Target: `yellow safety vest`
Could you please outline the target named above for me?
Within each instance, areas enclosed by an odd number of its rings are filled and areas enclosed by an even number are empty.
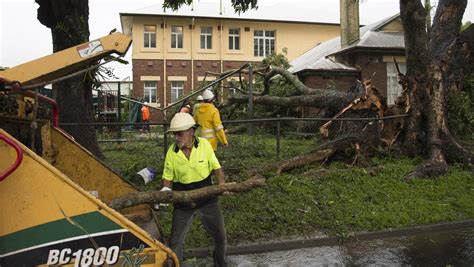
[[[217,145],[218,141],[222,144],[226,145],[228,143],[221,120],[219,110],[211,103],[202,103],[199,107],[194,115],[195,122],[200,125],[199,136],[207,139],[212,146],[214,150],[217,150]]]
[[[166,155],[162,179],[177,183],[188,184],[198,182],[204,180],[210,175],[212,171],[221,168],[221,166],[211,146],[207,140],[202,138],[197,137],[188,160],[182,151],[174,144],[169,147]]]

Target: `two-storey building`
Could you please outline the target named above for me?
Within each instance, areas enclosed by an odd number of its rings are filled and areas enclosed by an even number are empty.
[[[323,7],[317,10],[288,3],[283,3],[270,6],[260,6],[258,10],[253,10],[237,15],[231,6],[223,6],[218,2],[213,3],[197,2],[190,6],[184,6],[176,11],[162,9],[162,4],[120,14],[123,33],[132,36],[133,42],[132,56],[134,97],[143,97],[145,101],[162,107],[174,102],[184,95],[198,88],[207,71],[217,73],[236,68],[247,62],[260,62],[264,57],[273,53],[286,53],[289,60],[294,59],[316,45],[339,35],[339,10],[328,10]],[[207,75],[206,81],[214,80],[217,75]]]

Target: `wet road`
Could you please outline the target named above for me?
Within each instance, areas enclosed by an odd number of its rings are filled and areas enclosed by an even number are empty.
[[[474,266],[474,228],[465,228],[463,229],[449,230],[383,239],[376,239],[367,241],[349,242],[339,246],[329,246],[256,254],[229,256],[231,266],[245,267],[256,266],[262,267],[267,266],[310,266],[333,265],[372,266],[378,266],[382,265],[391,266],[411,265],[448,266]]]

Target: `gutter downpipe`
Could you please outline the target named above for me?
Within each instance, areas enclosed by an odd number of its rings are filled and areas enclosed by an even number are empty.
[[[224,72],[223,67],[223,33],[224,29],[223,28],[222,19],[219,20],[220,26],[220,72],[222,73]],[[224,100],[223,97],[223,83],[220,83],[220,99],[221,104]],[[220,2],[221,6],[221,10],[220,14],[222,15],[222,0]]]
[[[167,74],[166,67],[167,62],[166,58],[167,50],[165,45],[166,41],[166,31],[167,27],[166,23],[166,19],[167,18],[163,17],[163,62],[163,106],[166,107],[167,103],[166,101],[167,97],[167,79],[166,72]],[[166,111],[164,111],[164,115],[166,115]]]
[[[193,93],[194,89],[194,52],[193,48],[194,34],[193,35],[194,31],[195,18],[193,16],[191,23],[191,90]]]

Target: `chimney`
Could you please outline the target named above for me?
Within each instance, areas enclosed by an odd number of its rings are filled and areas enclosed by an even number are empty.
[[[340,14],[341,48],[346,47],[354,42],[359,40],[360,36],[359,15],[359,0],[340,0]]]

